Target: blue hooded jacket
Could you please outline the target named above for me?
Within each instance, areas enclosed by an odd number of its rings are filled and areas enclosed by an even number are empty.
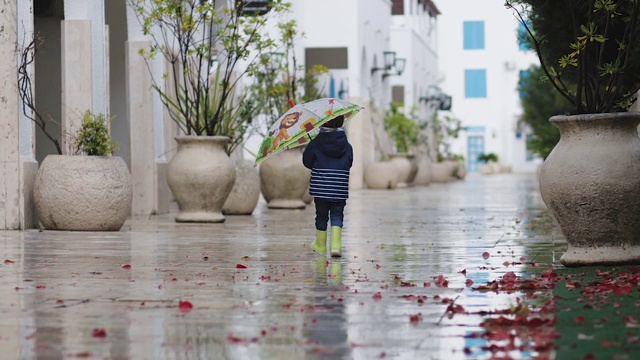
[[[307,146],[303,154],[303,164],[308,168],[312,170],[310,187],[309,192],[314,197],[332,201],[347,200],[349,193],[349,175],[353,160],[353,150],[347,139],[345,131],[341,128],[336,129],[326,128],[320,128],[320,132]]]

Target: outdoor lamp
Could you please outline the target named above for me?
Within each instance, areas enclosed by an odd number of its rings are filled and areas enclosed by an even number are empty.
[[[376,71],[383,70],[389,70],[395,65],[396,59],[396,52],[392,51],[384,51],[383,54],[384,66],[382,67],[375,67],[371,69],[371,74],[373,75]]]
[[[384,78],[388,76],[397,75],[401,75],[404,70],[405,70],[406,64],[406,59],[404,58],[395,58],[393,68],[397,71],[394,73],[389,73],[387,72],[383,73],[382,77]]]

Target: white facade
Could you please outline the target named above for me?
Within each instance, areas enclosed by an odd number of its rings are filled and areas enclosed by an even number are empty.
[[[526,145],[527,129],[518,128],[518,120],[522,112],[518,89],[520,71],[528,69],[531,65],[538,62],[534,52],[520,50],[517,38],[519,23],[509,10],[499,1],[450,0],[437,3],[441,13],[439,20],[439,40],[440,70],[445,75],[439,87],[453,96],[452,115],[460,119],[467,131],[462,131],[459,138],[453,145],[453,152],[464,156],[470,171],[477,171],[477,163],[469,157],[475,157],[479,153],[497,153],[501,164],[512,166],[513,172],[533,172],[542,159],[527,157]],[[474,47],[473,42],[478,40],[477,36],[483,36],[484,44],[481,48],[465,49],[465,21],[483,25],[484,35],[476,31],[467,34],[470,47]],[[484,70],[486,75],[486,96],[475,97],[472,81],[476,73],[472,70]],[[468,25],[468,30],[477,30],[474,24]],[[464,72],[469,70],[473,71],[466,76]]]

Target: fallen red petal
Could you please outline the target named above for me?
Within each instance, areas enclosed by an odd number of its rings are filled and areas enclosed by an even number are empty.
[[[491,255],[487,252],[483,252],[482,256],[484,260],[485,259],[488,259],[490,256]]]
[[[248,267],[242,264],[236,264],[236,268],[239,269],[245,269]]]
[[[193,307],[192,303],[191,303],[188,301],[183,301],[179,303],[179,309],[182,311],[190,311]]]
[[[127,270],[131,269],[131,265],[127,264],[123,265],[122,264],[122,268],[126,270]]]
[[[103,338],[107,336],[107,334],[105,330],[100,328],[94,328],[92,332],[92,336],[98,338]]]

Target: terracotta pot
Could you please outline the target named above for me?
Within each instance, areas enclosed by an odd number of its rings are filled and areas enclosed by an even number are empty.
[[[252,161],[246,160],[239,160],[234,163],[236,172],[236,179],[230,194],[224,204],[222,212],[227,215],[251,215],[255,209],[259,200],[260,194],[260,180],[258,172],[254,166]]]
[[[298,147],[293,149],[283,151],[267,159],[260,164],[259,168],[259,172],[261,184],[261,191],[267,203],[267,208],[278,209],[302,209],[306,207],[304,200],[310,181],[311,171],[302,164],[302,154],[303,148]]]
[[[561,139],[542,165],[540,176],[540,189],[542,197],[558,224],[568,243],[568,250],[560,259],[565,266],[579,266],[583,265],[640,263],[640,141],[637,130],[640,120],[640,113],[619,113],[615,114],[597,114],[551,117],[550,122],[560,130]]]
[[[229,141],[229,137],[217,136],[179,136],[175,138],[178,144],[178,151],[168,164],[167,171],[167,181],[179,207],[179,212],[175,218],[176,222],[205,222],[218,223],[226,221],[222,211],[223,206],[233,187],[236,177],[236,172],[234,164],[224,150],[224,145]]]
[[[84,156],[48,155],[41,164],[34,183],[34,201],[38,217],[44,228],[49,230],[90,231],[119,231],[131,212],[131,208],[133,192],[132,180],[127,166],[122,158],[113,156]]]

